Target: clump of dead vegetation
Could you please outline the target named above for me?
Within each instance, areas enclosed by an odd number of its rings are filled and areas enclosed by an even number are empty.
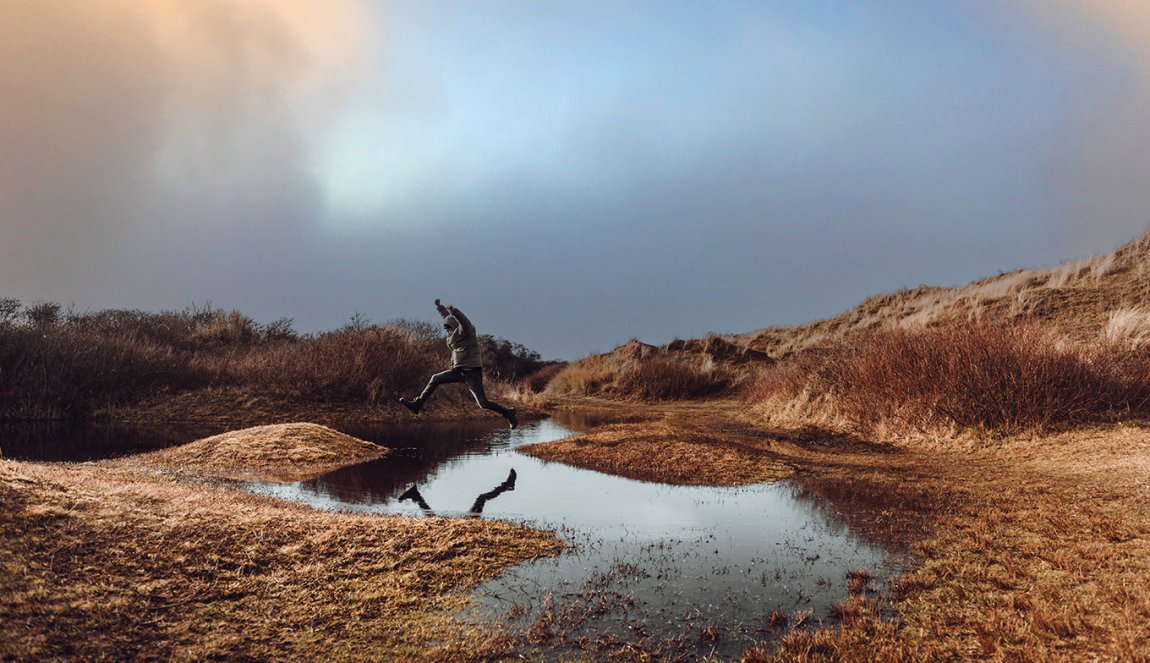
[[[895,434],[953,432],[967,430],[1014,432],[1150,415],[1150,356],[1139,350],[1141,333],[1120,335],[1088,344],[1068,342],[1057,334],[1033,324],[953,323],[936,327],[882,329],[831,344],[764,371],[748,391],[748,398],[778,417],[789,415],[811,419],[838,420],[857,430]]]
[[[326,512],[221,487],[184,484],[159,475],[94,466],[45,465],[0,461],[0,596],[0,659],[22,660],[238,659],[243,660],[408,660],[424,658],[448,629],[451,610],[464,600],[455,590],[488,580],[512,563],[557,552],[562,546],[553,535],[499,521],[401,518]]]
[[[343,466],[374,460],[387,454],[386,448],[339,432],[325,426],[311,423],[293,423],[260,426],[227,432],[175,447],[134,456],[117,462],[117,464],[145,465],[175,468],[230,478],[296,481],[316,476]]]

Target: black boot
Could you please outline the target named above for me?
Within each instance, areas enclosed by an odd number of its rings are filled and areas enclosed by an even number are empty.
[[[414,414],[419,414],[422,407],[422,400],[418,399],[410,400],[401,396],[397,401]]]
[[[513,430],[518,427],[518,420],[516,412],[514,409],[509,409],[505,415],[509,423],[509,427]]]

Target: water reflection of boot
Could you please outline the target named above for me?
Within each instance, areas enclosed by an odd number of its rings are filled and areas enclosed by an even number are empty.
[[[514,490],[517,477],[515,470],[512,467],[506,480],[491,491],[482,494],[477,497],[470,510],[472,514],[480,514],[488,500],[496,498],[504,492]]]
[[[407,490],[398,497],[398,502],[403,502],[407,500],[412,500],[424,510],[430,510],[430,507],[424,499],[418,489],[416,484],[412,484]]]

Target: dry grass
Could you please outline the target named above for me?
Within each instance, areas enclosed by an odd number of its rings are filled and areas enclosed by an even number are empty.
[[[176,313],[111,310],[89,313],[63,312],[58,304],[43,302],[26,307],[17,300],[0,298],[0,419],[68,419],[111,418],[193,394],[233,389],[248,395],[292,404],[297,412],[314,405],[374,405],[393,416],[403,410],[394,404],[397,397],[419,392],[429,375],[446,367],[449,353],[436,324],[400,320],[376,326],[358,317],[342,329],[311,335],[297,335],[286,318],[263,326],[236,311],[227,312],[209,307]],[[545,366],[538,354],[518,344],[488,336],[481,337],[488,377],[514,383]],[[470,397],[447,391],[438,402],[459,404]]]
[[[505,523],[480,520],[417,519],[329,513],[219,487],[183,484],[162,476],[95,466],[45,465],[0,461],[0,596],[0,658],[22,660],[256,659],[359,660],[432,659],[451,633],[450,612],[462,599],[452,591],[490,579],[509,564],[558,551],[560,545],[552,535]]]
[[[933,534],[918,544],[919,565],[897,580],[894,604],[898,618],[883,620],[874,597],[855,596],[843,607],[844,623],[830,629],[789,632],[775,657],[785,660],[932,660],[945,659],[1150,661],[1150,510],[1144,492],[1150,478],[1150,428],[1113,426],[1047,436],[1009,438],[977,453],[903,453],[876,466],[873,458],[840,459],[826,468],[829,475],[848,471],[853,480],[866,480],[895,490],[910,477],[921,488],[957,496],[948,507],[932,511]],[[765,653],[761,651],[747,657],[754,661]]]
[[[639,480],[685,485],[737,485],[777,480],[793,474],[793,469],[772,452],[746,439],[689,425],[682,420],[616,424],[604,427],[593,432],[553,442],[521,446],[518,451],[543,459]]]
[[[908,433],[949,434],[958,431],[1014,432],[1150,415],[1150,360],[1114,342],[1069,343],[1043,328],[1030,324],[953,323],[934,328],[888,329],[857,336],[767,369],[748,393],[749,402],[762,403],[765,413],[843,420],[849,428],[873,435],[897,436]]]
[[[659,348],[633,340],[609,353],[592,356],[565,366],[551,377],[546,390],[548,394],[557,397],[602,397],[650,402],[697,399],[721,394],[736,385],[741,375],[740,371],[728,361],[716,359],[719,349],[726,348],[714,342],[694,347],[679,341]]]
[[[339,432],[325,426],[311,423],[293,423],[268,425],[227,432],[179,446],[115,461],[119,465],[147,465],[189,470],[226,478],[296,481],[314,477],[343,466],[380,458],[387,454],[386,448]]]

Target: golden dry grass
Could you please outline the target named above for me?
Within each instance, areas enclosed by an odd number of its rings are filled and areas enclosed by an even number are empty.
[[[579,467],[639,480],[684,485],[738,485],[776,480],[793,474],[793,469],[771,451],[742,438],[687,425],[684,421],[660,421],[656,422],[614,424],[589,433],[553,442],[521,446],[519,451],[549,461],[555,461]]]
[[[881,330],[855,336],[766,369],[743,395],[768,418],[795,416],[800,420],[840,421],[846,429],[896,438],[905,435],[951,435],[956,431],[1011,433],[1150,416],[1150,358],[1125,344],[1100,338],[1075,343],[1037,324],[950,323],[932,328]]]
[[[279,481],[295,481],[314,477],[340,467],[385,457],[388,449],[315,423],[292,423],[260,426],[227,432],[174,447],[115,461],[116,465],[145,465],[195,471],[220,477]]]
[[[1150,479],[1150,427],[1110,426],[1045,436],[1002,439],[976,452],[901,452],[893,458],[839,458],[826,474],[849,472],[851,481],[869,481],[897,492],[911,480],[920,488],[950,496],[950,504],[931,513],[933,534],[916,544],[921,562],[897,581],[894,603],[898,619],[882,620],[873,599],[854,596],[844,614],[851,616],[837,627],[816,631],[795,631],[784,637],[782,649],[769,657],[790,660],[930,660],[945,659],[1150,661],[1150,504],[1145,498]],[[749,651],[748,660],[767,658],[767,651]]]
[[[258,659],[263,660],[382,660],[462,658],[468,650],[445,649],[454,639],[450,613],[463,599],[453,591],[491,578],[511,563],[556,552],[562,545],[550,534],[496,521],[423,519],[330,513],[212,485],[188,485],[160,475],[89,465],[49,465],[0,460],[0,596],[0,658],[22,660]]]

